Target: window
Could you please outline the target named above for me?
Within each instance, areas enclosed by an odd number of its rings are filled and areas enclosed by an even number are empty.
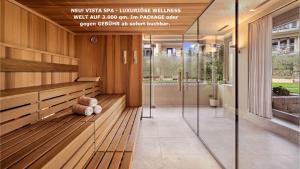
[[[167,56],[171,57],[172,56],[176,56],[176,49],[174,48],[167,48]]]
[[[235,46],[233,44],[232,37],[231,37],[224,39],[225,45],[224,66],[225,71],[224,74],[224,80],[227,82],[225,83],[231,84],[234,80],[234,62],[235,50]]]
[[[150,44],[144,44],[143,52],[143,56],[146,57],[151,57],[152,54],[152,50]]]
[[[273,48],[272,55],[272,88],[273,94],[272,101],[273,113],[273,117],[274,117],[297,124],[299,124],[300,113],[299,112],[300,105],[299,104],[299,75],[300,71],[299,58],[299,33],[295,32],[295,27],[298,32],[299,26],[299,20],[295,21],[289,22],[278,26],[273,29],[273,35],[272,44]]]

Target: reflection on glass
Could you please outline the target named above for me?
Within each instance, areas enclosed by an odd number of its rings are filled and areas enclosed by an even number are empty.
[[[151,94],[152,93],[151,88],[151,81],[152,76],[151,72],[152,66],[152,50],[151,46],[150,35],[144,35],[143,38],[143,54],[142,67],[143,81],[142,92],[143,110],[143,116],[146,117],[150,117],[151,113],[150,114],[151,109],[150,108],[151,104],[152,104],[150,100],[152,99]]]
[[[235,29],[233,28],[235,23],[234,14],[234,0],[226,0],[225,4],[220,1],[215,1],[212,5],[191,27],[185,34],[185,42],[183,47],[184,51],[184,66],[185,70],[184,97],[185,101],[184,108],[184,117],[193,130],[197,133],[202,141],[210,150],[213,155],[220,163],[224,168],[231,169],[235,169],[235,91],[234,85],[235,81],[235,47],[233,39]],[[214,19],[210,17],[218,15],[213,10],[219,10],[220,5],[224,6],[224,11],[228,16],[226,20]],[[194,35],[194,41],[189,40],[190,35]]]
[[[225,71],[225,60],[230,61],[230,46],[225,44],[225,39],[230,38],[231,34],[226,35],[204,36],[201,40],[202,51],[200,56],[203,74],[203,80],[200,86],[201,100],[206,101],[200,104],[199,113],[199,136],[208,147],[214,155],[222,164],[225,168],[234,169],[235,151],[235,128],[234,105],[235,98],[234,95],[234,90],[232,85],[225,84]],[[228,70],[232,70],[233,63],[232,65],[228,65]]]
[[[176,112],[172,113],[181,113],[182,99],[181,89],[179,88],[180,78],[181,78],[179,73],[181,72],[182,66],[181,50],[182,46],[182,36],[178,35],[153,35],[151,36],[153,48],[153,54],[154,58],[153,65],[153,103],[155,107],[177,107]]]
[[[198,71],[199,67],[198,63],[200,48],[199,44],[197,41],[197,27],[196,29],[190,28],[192,29],[188,30],[184,36],[183,51],[183,93],[184,105],[183,103],[184,109],[184,117],[185,119],[196,134],[198,134],[198,106],[199,102],[198,89],[199,75]]]

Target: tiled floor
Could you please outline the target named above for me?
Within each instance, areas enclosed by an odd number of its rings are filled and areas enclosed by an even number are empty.
[[[300,169],[300,146],[282,137],[264,129],[246,120],[240,119],[239,122],[239,169]],[[199,129],[200,137],[204,140],[206,144],[227,169],[234,169],[235,141],[235,123],[233,113],[225,112],[224,108],[218,108],[202,107],[199,111]],[[196,127],[196,108],[187,108],[185,116],[194,129]],[[169,111],[166,108],[165,111]]]
[[[143,119],[139,137],[137,144],[133,167],[135,169],[218,169],[220,168],[216,162],[195,135],[182,118],[181,113],[181,108],[157,108],[153,110],[154,119]],[[300,146],[291,142],[284,138],[269,131],[263,129],[245,120],[240,119],[239,132],[239,169],[300,169]],[[234,131],[235,125],[232,113],[227,113],[221,108],[216,109],[207,107],[201,107],[199,113],[199,131],[202,138],[225,167],[227,169],[234,169],[234,157],[235,147]],[[185,117],[193,129],[197,129],[197,117],[195,108],[187,108]]]
[[[139,137],[137,143],[135,155],[133,159],[133,169],[219,169],[220,167],[187,125],[181,116],[181,109],[175,108],[156,108],[153,112],[154,119],[143,119],[141,123]]]

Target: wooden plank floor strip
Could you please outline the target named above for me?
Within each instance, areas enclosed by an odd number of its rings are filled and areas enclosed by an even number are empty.
[[[116,122],[118,118],[122,111],[118,110],[116,111],[115,111],[101,123],[100,127],[96,128],[95,133],[95,145],[97,149],[102,143],[105,138],[109,132],[111,128]]]
[[[123,102],[125,102],[125,95],[113,95],[114,99],[113,97],[113,100],[111,100],[111,103],[114,103],[113,105],[111,104],[111,106],[107,107],[106,108],[102,110],[104,112],[108,110],[114,110],[114,107],[118,107],[118,105],[119,105]],[[100,123],[96,120],[98,120],[101,115],[102,114],[97,114],[99,115],[96,115],[92,118],[89,120],[92,121],[96,122],[96,128],[99,124],[97,123]]]
[[[134,151],[134,147],[138,133],[139,126],[141,119],[140,121],[142,109],[141,106],[139,109],[138,107],[137,114],[135,120],[134,125],[130,134],[130,136],[128,140],[128,143],[127,143],[125,151]]]
[[[111,152],[106,152],[101,162],[97,168],[98,169],[108,169],[108,168],[113,157],[113,154],[115,153]]]
[[[84,123],[84,124],[70,134],[70,135],[63,139],[57,142],[53,141],[52,141],[51,145],[54,144],[53,148],[49,149],[49,151],[45,154],[36,160],[33,164],[28,167],[29,169],[46,168],[50,169],[55,168],[61,168],[64,164],[65,162],[60,159],[67,159],[71,158],[74,153],[87,141],[87,139],[91,137],[93,132],[93,127],[92,123]]]
[[[119,169],[130,169],[132,157],[132,152],[125,152],[123,156],[123,158],[120,166]]]
[[[115,124],[107,136],[104,141],[101,145],[97,151],[106,151],[113,139],[118,130],[121,125],[123,121],[126,116],[126,113],[122,113],[117,122],[116,124],[115,122]],[[123,112],[128,112],[128,109],[127,109]]]
[[[81,158],[84,154],[86,154],[88,150],[89,150],[91,146],[94,151],[94,136],[92,135],[80,148],[72,157],[71,159],[66,162],[62,168],[66,169],[73,168]]]
[[[1,146],[1,155],[3,156],[7,156],[8,154],[6,153],[9,148],[11,148],[10,150],[14,149],[18,150],[25,146],[26,146],[26,142],[29,145],[32,140],[33,142],[32,138],[37,138],[36,135],[42,135],[47,134],[47,131],[52,131],[48,129],[51,127],[54,129],[57,127],[59,127],[59,125],[57,123],[56,125],[50,122],[45,125],[42,126],[38,129],[32,131],[27,134],[22,136],[23,137],[18,137],[2,145]],[[21,142],[21,144],[17,145],[17,144]],[[2,159],[1,156],[0,159]],[[29,142],[27,141],[31,141]],[[14,146],[16,147],[13,147]]]
[[[116,115],[118,115],[115,113],[119,113],[113,110],[108,110],[104,112],[103,112],[102,116],[97,116],[99,117],[96,121],[92,121],[95,122],[95,132],[96,130],[97,132],[99,128],[101,128],[107,119],[109,119],[111,116]],[[98,133],[96,132],[95,135],[96,136],[98,136]]]
[[[137,109],[132,109],[131,117],[130,118],[126,126],[126,128],[118,145],[116,149],[116,151],[123,151],[121,152],[125,151],[126,145],[128,141],[129,136],[131,131],[136,117],[137,111]]]
[[[88,117],[71,114],[59,116],[54,119],[48,119],[29,126],[23,127],[22,130],[17,130],[0,137],[2,142],[3,137],[5,142],[0,145],[1,156],[6,155],[1,161],[1,168],[49,168],[60,168],[63,166],[66,168],[80,168],[84,167],[87,161],[93,156],[86,167],[89,168],[113,169],[126,164],[123,162],[127,158],[123,152],[98,152],[94,154],[94,142],[98,141],[101,146],[100,150],[120,150],[124,151],[133,136],[130,136],[135,133],[136,120],[138,115],[137,109],[129,109],[124,112],[125,104],[125,95],[101,95],[96,97],[100,99],[99,103],[103,108],[103,114]],[[94,125],[98,122],[98,126]]]
[[[109,167],[109,169],[118,169],[121,163],[122,157],[123,157],[123,153],[121,152],[115,152],[113,159]]]
[[[40,126],[40,127],[33,130],[25,135],[21,135],[20,137],[17,137],[2,145],[1,146],[1,155],[4,155],[5,157],[5,151],[11,147],[14,146],[16,146],[11,149],[21,149],[21,147],[19,146],[22,145],[23,148],[24,147],[28,144],[25,143],[31,144],[29,143],[35,141],[31,138],[36,138],[43,137],[41,136],[47,134],[46,130],[47,131],[50,131],[49,128],[53,128],[55,124],[57,127],[58,127],[62,125],[72,119],[71,117],[68,117],[60,121],[60,123],[56,124],[52,123],[54,122],[43,122],[44,125]],[[20,144],[20,145],[17,145],[19,142]]]
[[[81,159],[80,159],[74,168],[75,169],[80,169],[84,168],[84,167],[89,159],[91,158],[94,153],[94,146],[91,146]]]
[[[19,161],[15,162],[13,166],[9,167],[12,168],[18,169],[21,168],[26,168],[28,167],[38,159],[49,151],[57,144],[63,140],[65,138],[71,134],[77,129],[81,127],[84,123],[78,122],[68,128],[63,132],[62,132],[52,139],[47,142],[43,142],[41,143],[45,143],[37,149],[26,156],[26,157]]]
[[[88,164],[86,168],[87,169],[96,169],[100,163],[102,159],[104,156],[104,152],[96,152]]]
[[[106,150],[109,151],[115,151],[122,137],[123,133],[126,128],[128,122],[132,114],[132,109],[129,109],[129,111],[126,115],[126,117],[118,131],[110,145],[108,149]]]
[[[46,135],[38,139],[29,145],[27,146],[15,153],[11,156],[7,157],[2,162],[1,160],[2,166],[0,167],[5,168],[6,168],[18,162],[24,157],[33,156],[34,154],[33,152],[39,151],[41,150],[36,150],[45,144],[50,140],[57,137],[57,136],[61,135],[63,136],[67,134],[71,131],[74,130],[73,124],[76,124],[80,120],[75,118],[73,121],[73,119],[61,126],[55,130],[52,131]]]
[[[40,122],[38,123],[37,123],[30,125],[25,126],[12,132],[8,133],[5,135],[0,137],[0,145],[4,144],[16,138],[19,138],[37,128],[41,127],[41,126],[46,124],[48,122]]]
[[[35,135],[33,136],[29,139],[24,140],[20,143],[10,148],[5,150],[6,151],[1,152],[1,158],[0,160],[2,161],[6,158],[10,157],[10,156],[19,152],[19,151],[27,146],[28,146],[36,141],[41,138],[47,136],[47,134],[48,134],[54,131],[63,125],[64,125],[64,123],[50,124],[49,122],[49,126],[45,126],[49,128],[43,128],[43,130],[39,130],[39,132]]]

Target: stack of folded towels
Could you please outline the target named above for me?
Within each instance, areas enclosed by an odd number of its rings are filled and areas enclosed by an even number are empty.
[[[72,111],[75,113],[87,116],[92,115],[93,113],[97,114],[101,113],[102,109],[102,108],[98,103],[97,99],[84,96],[82,96],[78,99],[78,103],[72,107]]]

